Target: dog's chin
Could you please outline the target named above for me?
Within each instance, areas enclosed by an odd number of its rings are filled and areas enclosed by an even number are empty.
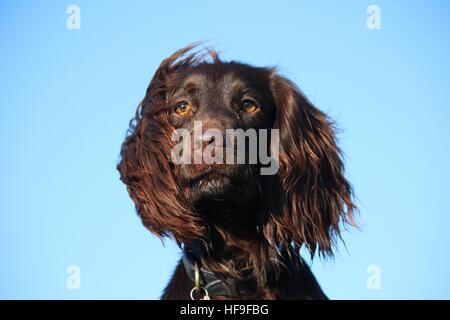
[[[220,201],[225,200],[224,198],[232,193],[233,184],[230,177],[224,175],[220,175],[213,173],[211,173],[201,178],[191,182],[188,186],[184,187],[183,191],[186,198],[190,203],[190,204],[194,206],[203,201],[208,201],[215,200]]]
[[[194,207],[202,207],[205,205],[212,205],[217,204],[220,208],[224,203],[241,205],[252,199],[260,188],[257,184],[257,178],[255,175],[255,168],[242,165],[231,167],[222,167],[218,166],[205,168],[201,167],[186,167],[182,170],[178,171],[178,179],[181,183],[180,188],[189,204]]]

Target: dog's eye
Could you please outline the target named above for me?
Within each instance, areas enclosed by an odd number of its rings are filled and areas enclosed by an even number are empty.
[[[190,111],[191,107],[190,103],[185,101],[182,102],[181,102],[175,107],[174,111],[179,115],[185,115]]]
[[[247,99],[242,101],[242,108],[245,112],[250,113],[252,113],[258,109],[258,108],[255,102],[249,99]]]

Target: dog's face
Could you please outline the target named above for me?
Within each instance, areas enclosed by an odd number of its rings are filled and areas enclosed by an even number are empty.
[[[261,203],[256,220],[252,220],[255,240],[276,249],[280,244],[286,247],[307,245],[312,254],[318,248],[320,252],[330,253],[335,236],[339,234],[340,222],[352,222],[353,203],[351,186],[344,176],[344,168],[332,125],[326,115],[312,105],[291,81],[278,75],[274,69],[252,67],[246,64],[221,62],[214,51],[207,52],[212,61],[207,61],[196,53],[190,54],[191,46],[180,50],[162,62],[151,81],[144,99],[139,107],[121,151],[121,158],[118,169],[144,225],[152,232],[162,237],[170,236],[180,244],[198,240],[210,240],[211,222],[199,212],[198,207],[203,201],[216,200],[225,208],[235,203],[250,205],[257,201]],[[251,143],[244,143],[244,157],[239,157],[239,150],[230,158],[239,161],[209,162],[223,151],[235,150],[232,139],[219,139],[230,129],[255,130],[272,129],[279,131],[279,138],[265,139],[266,145],[259,143],[264,139],[261,131],[256,132],[257,160],[252,162]],[[269,150],[272,158],[274,141],[278,142],[277,170],[267,179],[262,179],[260,169],[265,164],[260,156]],[[191,141],[179,153],[184,160],[194,158],[194,163],[174,161],[173,154],[178,145],[173,133],[180,131],[184,141]],[[229,228],[238,228],[244,216],[234,216]],[[198,163],[194,157],[203,150],[209,150],[208,156]],[[201,130],[195,129],[200,122]]]
[[[250,150],[258,151],[257,147],[263,140],[259,138],[259,129],[270,130],[273,126],[275,107],[266,70],[264,70],[237,63],[221,63],[219,64],[203,64],[186,70],[179,75],[176,85],[167,100],[169,107],[169,122],[175,129],[184,129],[189,133],[190,149],[185,151],[190,151],[189,163],[184,163],[174,166],[174,175],[178,185],[192,206],[196,207],[199,201],[213,199],[243,201],[251,197],[256,197],[254,193],[258,191],[259,177],[259,162],[250,163]],[[252,142],[249,138],[245,140],[243,162],[238,164],[237,157],[238,149],[236,145],[236,140],[226,136],[227,130],[240,130],[247,132],[253,131],[256,137]],[[209,163],[202,158],[198,163],[194,163],[194,154],[207,157],[209,147],[213,156],[223,155],[223,157]],[[233,151],[233,161],[225,161],[226,151]],[[195,129],[196,125],[201,127],[200,131]],[[254,144],[255,148],[251,149],[249,144]]]

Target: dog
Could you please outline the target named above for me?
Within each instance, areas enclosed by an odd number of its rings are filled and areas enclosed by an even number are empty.
[[[299,252],[303,246],[312,256],[331,257],[343,227],[353,225],[356,208],[351,184],[345,178],[342,154],[337,144],[334,124],[325,114],[313,105],[293,82],[278,74],[275,68],[256,67],[235,61],[223,62],[212,48],[198,49],[198,44],[193,44],[179,50],[161,62],[153,77],[130,125],[121,149],[120,158],[117,168],[144,226],[159,238],[171,238],[179,245],[183,254],[168,285],[164,290],[161,299],[328,299]],[[258,151],[267,152],[276,165],[273,174],[262,174],[262,170],[268,166],[259,159],[250,163],[250,156],[246,154],[233,163],[217,162],[174,162],[173,151],[179,141],[173,133],[183,129],[188,135],[184,138],[192,142],[179,153],[187,160],[209,147],[211,158],[224,151],[236,151],[236,139],[218,139],[229,130],[253,130],[255,140],[246,139],[241,151],[247,152],[256,141]],[[263,130],[277,132],[261,146]],[[199,134],[194,132],[197,122],[203,125]],[[217,134],[204,134],[211,129]]]

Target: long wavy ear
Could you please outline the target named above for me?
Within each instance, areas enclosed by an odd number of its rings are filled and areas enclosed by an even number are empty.
[[[180,72],[198,63],[205,56],[198,56],[197,52],[184,57],[184,55],[196,45],[194,44],[178,51],[161,63],[150,83],[146,96],[137,110],[135,118],[131,121],[127,136],[121,147],[121,159],[117,166],[121,179],[126,186],[129,194],[135,204],[136,210],[146,228],[160,237],[168,236],[173,238],[180,244],[188,240],[201,239],[204,234],[204,228],[198,216],[192,211],[176,183],[169,158],[173,143],[170,138],[174,128],[169,124],[166,102],[167,96],[176,84]]]
[[[352,188],[344,176],[344,167],[339,149],[336,143],[335,132],[332,124],[325,114],[313,106],[290,80],[283,78],[272,72],[270,79],[271,89],[276,107],[276,115],[273,127],[279,129],[279,154],[280,166],[273,192],[278,195],[279,201],[273,201],[269,208],[269,220],[265,227],[266,238],[289,246],[293,244],[299,246],[305,244],[313,256],[318,248],[319,254],[331,254],[335,238],[340,235],[340,222],[354,224],[353,214],[356,209],[352,199]]]

